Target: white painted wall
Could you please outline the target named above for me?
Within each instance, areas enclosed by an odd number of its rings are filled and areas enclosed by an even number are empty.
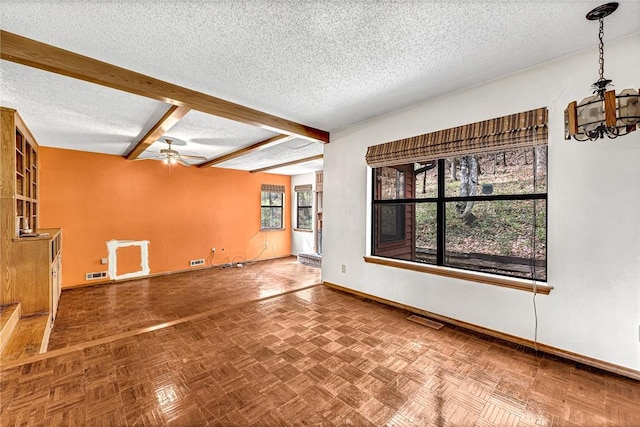
[[[554,287],[550,295],[537,295],[538,319],[538,342],[640,371],[640,130],[620,139],[585,143],[569,142],[563,140],[563,110],[571,100],[580,100],[591,93],[590,85],[597,79],[597,51],[596,47],[574,55],[368,121],[333,133],[324,153],[324,197],[325,219],[322,273],[323,280],[526,339],[534,339],[534,320],[532,293],[365,263],[362,256],[370,254],[370,221],[371,171],[364,162],[367,146],[545,106],[549,107],[548,284]],[[640,33],[621,40],[607,42],[605,52],[605,76],[613,80],[616,90],[640,87]],[[341,264],[347,264],[346,273],[341,273]]]
[[[296,175],[291,177],[291,189],[292,193],[291,198],[292,202],[291,217],[292,234],[291,235],[291,254],[296,255],[300,252],[312,253],[314,248],[315,219],[312,223],[313,232],[294,231],[297,223],[297,201],[294,189],[296,185],[304,185],[311,184],[314,192],[313,195],[313,204],[314,216],[315,214],[315,172],[306,174]]]

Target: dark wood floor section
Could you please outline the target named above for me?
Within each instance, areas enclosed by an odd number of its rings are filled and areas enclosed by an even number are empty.
[[[319,286],[297,291],[296,287],[308,286],[314,273],[283,261],[235,270],[174,276],[137,282],[148,296],[139,314],[146,323],[135,323],[136,297],[133,283],[82,289],[63,294],[60,317],[81,324],[87,340],[100,334],[94,325],[100,322],[92,310],[101,311],[107,329],[122,332],[117,324],[109,324],[110,318],[130,308],[122,327],[130,329],[202,310],[209,314],[167,327],[79,349],[72,345],[55,356],[0,371],[0,425],[81,425],[104,426],[164,425],[277,426],[299,425],[412,426],[640,426],[640,383],[562,360],[537,355],[499,341],[446,325],[442,330],[434,330],[406,320],[406,313]],[[79,339],[80,335],[56,330],[58,346]],[[260,289],[277,289],[290,293],[255,301],[262,295]],[[107,306],[93,307],[85,305],[101,292]],[[70,301],[84,303],[74,318]],[[174,288],[188,288],[193,280],[197,289],[186,293]],[[68,322],[65,331],[77,326]],[[240,283],[234,288],[234,274]],[[164,298],[152,294],[166,292]]]

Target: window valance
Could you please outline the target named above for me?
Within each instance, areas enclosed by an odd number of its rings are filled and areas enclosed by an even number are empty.
[[[547,107],[537,109],[429,133],[368,147],[366,158],[367,164],[372,167],[379,167],[416,162],[419,163],[447,157],[454,157],[474,153],[488,152],[537,145],[546,145],[548,137],[548,112]]]
[[[285,193],[285,186],[283,185],[266,184],[262,184],[261,189],[261,191],[265,192],[280,193]]]
[[[312,184],[308,184],[304,185],[298,185],[294,187],[294,190],[295,192],[310,191],[312,190]]]

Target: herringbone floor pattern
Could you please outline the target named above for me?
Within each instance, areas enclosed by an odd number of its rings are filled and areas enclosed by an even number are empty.
[[[237,281],[254,280],[256,287],[268,287],[263,281],[291,283],[288,293],[253,302],[251,290],[242,304],[243,284],[235,295],[223,297],[220,307],[208,295],[190,294],[204,315],[139,334],[131,323],[123,325],[132,335],[97,344],[77,343],[52,353],[52,357],[1,370],[1,426],[28,425],[67,425],[116,426],[156,425],[283,426],[295,425],[358,426],[640,426],[640,387],[638,382],[540,355],[448,325],[437,331],[406,321],[406,313],[318,286],[295,291],[295,273],[300,273],[304,281],[319,273],[283,263],[273,262],[274,277],[265,271],[252,277],[251,266],[235,272]],[[157,311],[174,319],[175,294]],[[216,288],[224,271],[209,271],[209,288]],[[128,304],[133,311],[139,301],[117,301],[115,311]],[[90,338],[98,335],[90,328],[84,329]],[[149,319],[153,316],[143,309],[141,316]],[[169,276],[161,280],[171,283],[175,277]],[[179,286],[189,287],[188,281],[181,281]]]

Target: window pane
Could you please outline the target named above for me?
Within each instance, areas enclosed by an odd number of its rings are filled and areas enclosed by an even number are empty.
[[[437,161],[422,163],[414,163],[414,173],[415,177],[414,184],[414,198],[433,198],[437,197],[438,191],[438,172]]]
[[[393,167],[383,167],[374,169],[374,173],[376,178],[376,185],[375,198],[378,200],[387,200],[400,199],[405,197],[405,173]]]
[[[445,182],[445,197],[542,193],[546,193],[547,158],[546,154],[547,146],[537,148],[530,147],[494,153],[471,155],[447,159],[447,163],[450,167]],[[455,169],[451,165],[455,164]]]
[[[262,209],[261,207],[261,228],[271,228],[272,217],[271,212],[271,208],[267,207],[263,207]]]
[[[445,203],[446,216],[445,235],[445,265],[519,277],[546,280],[546,200],[518,200],[516,201],[483,201],[463,204],[452,202]]]
[[[415,242],[416,261],[424,262],[432,264],[436,264],[437,260],[437,202],[431,203],[420,203],[416,204],[416,238]]]
[[[312,206],[312,192],[310,191],[305,191],[301,192],[297,192],[297,198],[298,206],[301,207],[308,206]]]
[[[405,212],[404,205],[380,205],[380,237],[382,242],[401,240],[405,238],[404,233],[404,222]]]
[[[284,193],[270,193],[270,197],[271,205],[274,206],[282,206],[283,194]]]
[[[374,231],[375,239],[373,251],[374,255],[407,260],[413,260],[414,249],[413,228],[413,219],[415,215],[415,209],[414,204],[382,204],[376,205],[374,210],[375,214],[374,219],[375,229]]]
[[[312,217],[311,208],[307,207],[299,207],[297,211],[298,214],[297,219],[297,228],[310,230],[312,227]]]
[[[270,203],[270,192],[261,191],[261,206],[268,206]]]
[[[271,218],[272,224],[271,228],[282,228],[282,208],[280,207],[272,207],[271,210],[272,220]]]

